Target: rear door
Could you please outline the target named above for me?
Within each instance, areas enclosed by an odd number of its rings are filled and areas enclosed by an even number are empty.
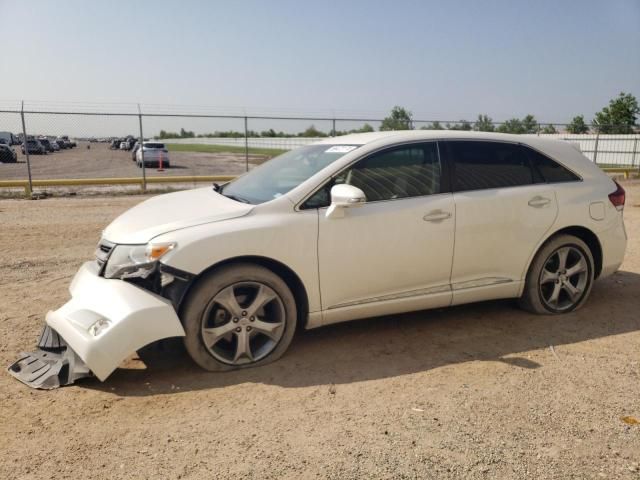
[[[467,140],[441,142],[451,166],[456,216],[456,235],[451,279],[454,304],[486,299],[514,296],[518,294],[526,267],[538,244],[553,224],[557,215],[558,207],[554,189],[546,183],[536,183],[536,176],[524,148],[516,143]]]

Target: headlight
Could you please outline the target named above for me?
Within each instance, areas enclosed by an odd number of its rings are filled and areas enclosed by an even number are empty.
[[[122,279],[131,278],[147,278],[154,270],[159,259],[175,247],[175,243],[150,243],[146,245],[117,245],[111,253],[107,262],[104,272],[105,278],[118,278]]]

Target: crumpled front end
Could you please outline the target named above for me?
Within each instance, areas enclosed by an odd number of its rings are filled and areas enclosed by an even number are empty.
[[[73,383],[78,379],[92,375],[89,369],[84,363],[57,333],[46,324],[37,345],[39,350],[28,353],[22,353],[18,359],[8,369],[9,373],[20,381],[33,388],[46,389],[52,389]]]
[[[96,262],[87,262],[80,269],[71,283],[70,290],[72,298],[58,310],[50,311],[46,316],[46,327],[36,352],[22,355],[20,359],[9,367],[9,372],[20,381],[35,388],[51,388],[70,383],[91,373],[103,382],[125,358],[150,343],[165,338],[186,335],[170,301],[133,284],[117,279],[105,279],[99,275],[99,268]]]

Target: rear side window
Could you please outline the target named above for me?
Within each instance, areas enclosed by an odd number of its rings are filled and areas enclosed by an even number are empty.
[[[491,189],[533,184],[533,173],[526,152],[518,145],[498,142],[464,141],[446,141],[449,158],[453,165],[453,185],[454,191],[463,191]]]
[[[564,167],[548,157],[530,148],[525,148],[534,167],[540,174],[545,182],[552,183],[579,181],[579,177]]]

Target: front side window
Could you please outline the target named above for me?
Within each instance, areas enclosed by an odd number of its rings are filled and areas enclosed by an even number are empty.
[[[445,143],[449,159],[453,165],[453,185],[454,191],[467,191],[529,185],[533,183],[533,173],[527,156],[523,148],[516,144],[496,142],[472,141],[446,141]]]
[[[414,144],[390,149],[374,154],[359,161],[351,167],[343,171],[320,189],[305,202],[302,208],[319,208],[329,206],[330,202],[330,189],[337,184],[348,184],[357,187],[363,191],[368,202],[391,200],[436,194],[441,192],[441,166],[436,141],[423,144]]]
[[[367,202],[398,199],[435,194],[440,192],[441,171],[436,142],[400,147],[374,154],[358,162],[337,180],[360,188],[365,194]]]

